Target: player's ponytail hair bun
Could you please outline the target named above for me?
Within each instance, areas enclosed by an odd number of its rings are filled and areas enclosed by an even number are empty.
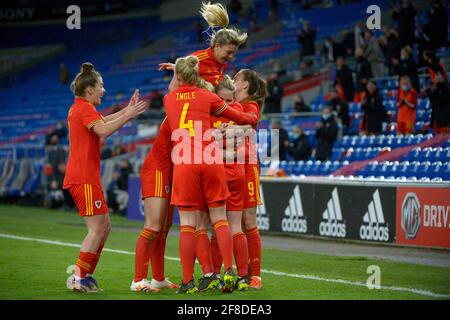
[[[71,84],[71,90],[76,96],[83,97],[85,93],[86,88],[90,86],[95,87],[98,82],[100,77],[101,77],[100,73],[96,71],[93,64],[89,62],[86,62],[81,65],[80,70]]]
[[[175,73],[181,77],[182,81],[186,84],[198,84],[198,67],[199,61],[196,56],[188,56],[186,57],[178,58],[175,63]]]
[[[89,62],[86,62],[82,64],[81,67],[80,73],[83,74],[88,73],[92,71],[95,71],[94,65],[93,64]]]
[[[213,47],[217,44],[222,46],[223,45],[228,45],[230,44],[238,46],[242,45],[246,41],[247,37],[247,33],[242,33],[235,29],[231,29],[227,28],[229,24],[229,19],[228,14],[225,8],[222,4],[212,4],[209,2],[207,3],[203,3],[200,9],[200,13],[207,23],[212,30],[212,34],[208,34],[209,38],[210,46]],[[216,27],[222,28],[218,31],[214,31],[215,26]]]

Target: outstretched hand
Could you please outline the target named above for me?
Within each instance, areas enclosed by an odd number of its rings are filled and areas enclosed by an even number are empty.
[[[133,94],[131,98],[127,107],[131,105],[132,105],[136,104],[139,100],[140,96],[139,89],[136,89]]]
[[[158,69],[159,71],[166,70],[174,71],[175,69],[175,64],[171,63],[160,63],[159,65],[159,69]]]
[[[148,103],[145,101],[139,101],[133,104],[129,104],[126,108],[126,113],[130,119],[132,119],[138,116],[144,112],[145,112],[148,106]]]

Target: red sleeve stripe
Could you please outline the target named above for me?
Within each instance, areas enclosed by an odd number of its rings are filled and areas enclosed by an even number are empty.
[[[88,124],[87,128],[90,130],[92,127],[98,124],[104,123],[103,119],[97,119],[99,120],[95,120]]]

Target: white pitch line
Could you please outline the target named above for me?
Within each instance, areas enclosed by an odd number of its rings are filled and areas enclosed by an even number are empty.
[[[261,272],[279,276],[319,281],[343,284],[363,287],[367,287],[366,283],[352,281],[340,279],[325,278],[312,275],[308,275],[294,274],[270,270],[265,269],[261,269]],[[380,289],[406,292],[437,298],[443,298],[450,299],[450,294],[441,294],[426,290],[412,288],[408,288],[392,286],[380,286]],[[80,244],[76,244],[45,239],[32,238],[0,233],[0,238],[5,238],[19,240],[30,241],[61,246],[80,248]],[[104,248],[103,251],[128,255],[134,255],[134,252]],[[180,261],[180,259],[175,257],[165,256],[166,259],[174,261]]]

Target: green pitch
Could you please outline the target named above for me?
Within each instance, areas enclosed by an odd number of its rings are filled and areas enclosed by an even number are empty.
[[[236,292],[225,294],[218,292],[199,293],[194,295],[177,295],[174,290],[165,289],[158,293],[134,293],[129,290],[134,271],[134,248],[142,223],[130,221],[122,217],[112,216],[112,232],[105,247],[122,252],[104,252],[97,268],[96,277],[104,292],[96,294],[84,294],[71,292],[66,289],[67,268],[75,263],[79,250],[69,244],[80,244],[86,232],[81,218],[74,212],[51,211],[46,209],[12,206],[0,206],[0,299],[91,299],[95,300],[108,299],[247,299],[371,299],[441,299],[450,298],[450,269],[369,259],[365,257],[348,257],[313,254],[283,250],[263,249],[262,275],[264,288],[258,291]],[[166,276],[178,284],[181,279],[181,269],[180,262],[172,258],[178,258],[178,237],[169,237],[167,243]],[[369,290],[365,285],[369,275],[366,271],[369,265],[376,265],[380,267],[382,288]],[[406,291],[410,289],[428,291],[429,295]],[[59,243],[46,243],[35,241],[29,239],[59,241]],[[201,274],[198,264],[196,270],[197,279]]]

